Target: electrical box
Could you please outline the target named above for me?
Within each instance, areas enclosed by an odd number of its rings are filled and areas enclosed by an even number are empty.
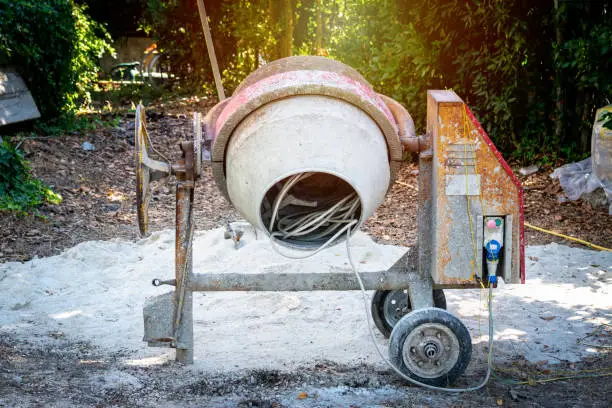
[[[500,246],[499,259],[496,274],[508,283],[520,283],[524,281],[524,251],[522,190],[519,182],[469,109],[453,91],[428,91],[427,133],[425,142],[429,148],[420,152],[419,160],[420,173],[419,190],[419,232],[420,236],[419,261],[422,273],[431,273],[434,284],[447,287],[473,285],[478,287],[487,274],[486,261],[487,243]]]

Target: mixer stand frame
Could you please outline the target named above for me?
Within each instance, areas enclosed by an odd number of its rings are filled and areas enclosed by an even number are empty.
[[[157,298],[145,308],[145,340],[152,346],[168,346],[176,348],[176,361],[189,364],[193,363],[194,338],[193,333],[193,292],[228,291],[336,291],[361,290],[358,282],[351,270],[314,273],[281,273],[275,272],[255,273],[193,273],[192,255],[194,190],[196,177],[194,170],[193,142],[184,142],[180,145],[182,152],[182,157],[178,164],[172,166],[176,179],[176,229],[175,252],[175,279],[166,281],[155,279],[152,284],[159,286],[164,284],[177,287],[172,293],[171,302],[159,302]],[[433,306],[433,282],[426,269],[418,267],[418,250],[410,250],[386,271],[368,272],[361,272],[360,275],[366,290],[386,290],[407,289],[413,310],[429,307]],[[169,315],[173,316],[171,327],[161,323],[164,317]],[[172,335],[154,336],[164,329]],[[172,310],[167,309],[171,304]]]

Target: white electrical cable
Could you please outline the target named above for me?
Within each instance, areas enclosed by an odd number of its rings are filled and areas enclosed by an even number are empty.
[[[333,225],[323,232],[314,236],[308,237],[309,240],[317,239],[326,235],[330,229],[336,229],[339,223],[346,223],[347,213],[340,219],[333,218],[337,213],[343,211],[347,208],[350,209],[354,207],[354,202],[359,203],[358,199],[352,201],[345,205],[347,201],[355,196],[354,192],[339,201],[327,210],[319,211],[309,211],[307,215],[301,217],[294,221],[295,215],[290,215],[278,220],[279,232],[273,233],[273,235],[288,238],[295,236],[304,236],[316,230],[327,223],[332,223]],[[291,224],[284,226],[287,222],[291,222]]]
[[[274,202],[273,208],[272,215],[269,226],[269,231],[272,232],[274,226],[274,222],[278,214],[283,198],[294,185],[301,180],[305,179],[311,176],[314,173],[301,173],[293,176],[290,180],[286,182],[276,198]]]
[[[283,256],[287,258],[294,259],[305,259],[313,256],[329,246],[333,242],[342,234],[346,231],[349,236],[350,234],[350,227],[351,227],[358,222],[356,220],[354,223],[350,223],[345,226],[321,246],[315,250],[304,255],[294,255],[285,253],[280,250],[276,243],[275,238],[271,236],[272,249],[278,253]]]

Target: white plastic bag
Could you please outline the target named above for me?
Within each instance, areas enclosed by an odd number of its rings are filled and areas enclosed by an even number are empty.
[[[554,170],[550,177],[559,179],[560,184],[569,200],[577,200],[584,194],[590,193],[599,188],[603,188],[608,200],[609,205],[611,203],[612,195],[612,185],[603,183],[594,173],[592,166],[592,159],[590,157],[582,161],[564,165]],[[610,205],[609,212],[612,216],[612,205]]]

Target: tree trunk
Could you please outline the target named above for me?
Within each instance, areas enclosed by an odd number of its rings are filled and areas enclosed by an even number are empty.
[[[294,7],[293,9],[293,0],[268,0],[268,13],[270,20],[270,27],[273,31],[277,43],[273,46],[269,56],[271,60],[292,56],[293,34],[294,27],[293,22]]]
[[[554,132],[555,136],[555,140],[558,144],[562,140],[563,136],[562,134],[563,130],[563,105],[562,92],[561,69],[559,65],[559,61],[558,54],[560,51],[562,39],[560,24],[560,18],[558,8],[559,0],[554,0],[554,12],[555,14],[554,19],[556,47],[554,58],[553,57],[554,64],[555,80],[554,78],[555,86],[555,127]]]
[[[316,12],[316,24],[315,47],[315,55],[327,55],[323,47],[323,26],[322,9],[321,0],[316,0],[315,4]]]
[[[279,15],[280,37],[277,44],[278,58],[284,58],[292,55],[293,35],[294,26],[293,23],[293,0],[279,0],[280,6]]]

